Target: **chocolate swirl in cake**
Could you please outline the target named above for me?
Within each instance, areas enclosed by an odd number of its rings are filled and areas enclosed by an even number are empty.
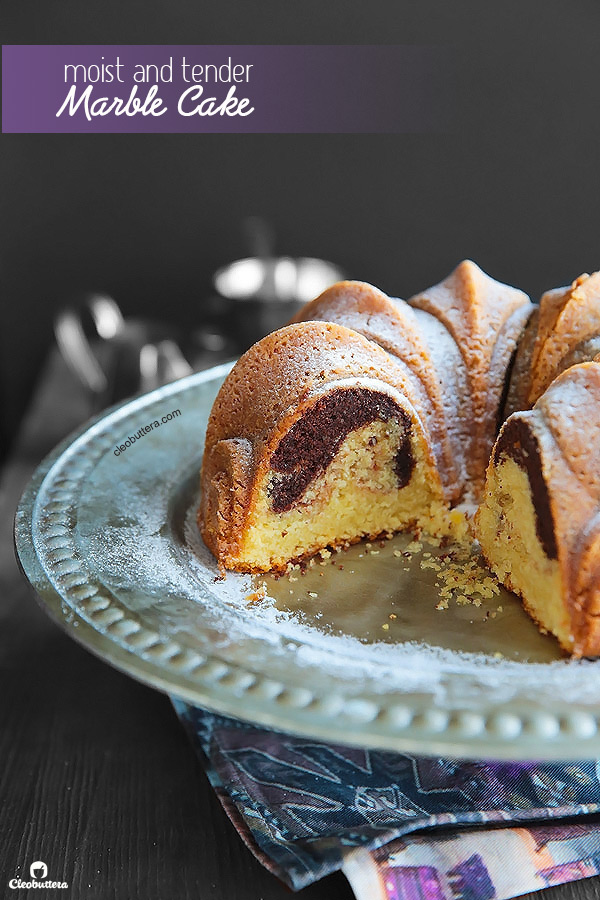
[[[523,419],[511,419],[507,423],[495,448],[494,459],[495,464],[501,456],[513,459],[518,466],[526,472],[531,489],[536,518],[536,533],[548,559],[557,559],[557,549],[554,524],[547,487],[543,476],[540,452],[537,440]]]
[[[328,467],[348,434],[378,419],[382,421],[396,420],[402,425],[402,440],[395,457],[394,467],[400,489],[409,483],[415,465],[410,444],[410,422],[405,412],[386,394],[362,388],[349,388],[333,391],[318,400],[295,424],[279,443],[271,458],[271,468],[277,474],[269,487],[273,510],[278,513],[290,510],[303,494],[311,482]]]

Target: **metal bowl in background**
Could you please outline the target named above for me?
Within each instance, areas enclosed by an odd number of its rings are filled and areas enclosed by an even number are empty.
[[[218,270],[213,277],[213,284],[218,296],[214,301],[214,308],[222,327],[234,340],[238,351],[242,352],[265,335],[285,325],[304,304],[344,277],[343,269],[332,263],[321,259],[308,257],[259,257],[255,256],[236,260]]]

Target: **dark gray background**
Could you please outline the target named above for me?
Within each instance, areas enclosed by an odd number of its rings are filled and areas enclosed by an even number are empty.
[[[352,277],[371,281],[391,293],[404,297],[442,278],[461,258],[472,257],[493,276],[521,286],[533,295],[600,266],[600,128],[598,110],[600,7],[592,0],[524,0],[496,3],[433,0],[375,3],[353,0],[344,3],[223,0],[211,3],[100,0],[49,2],[3,0],[0,21],[2,43],[453,43],[459,65],[458,105],[453,133],[444,135],[74,136],[2,135],[0,384],[5,446],[14,433],[50,337],[53,310],[81,290],[97,288],[111,292],[127,314],[145,314],[190,325],[201,322],[211,274],[218,265],[244,253],[239,221],[247,214],[262,214],[276,226],[279,252],[327,257],[343,265]]]
[[[600,266],[600,133],[598,109],[600,7],[595,0],[396,0],[384,3],[349,0],[172,2],[155,0],[1,0],[0,35],[3,43],[455,43],[461,79],[454,132],[443,136],[1,136],[0,207],[0,437],[12,438],[51,336],[54,309],[81,290],[100,288],[111,292],[128,315],[149,315],[196,326],[201,320],[213,269],[244,251],[239,222],[248,214],[262,214],[275,224],[280,252],[323,255],[341,263],[349,273],[404,297],[444,276],[462,257],[471,256],[493,275],[524,287],[533,295]],[[288,893],[243,848],[222,812],[165,698],[102,664],[61,633],[30,603],[25,582],[12,564],[10,522],[18,494],[41,452],[63,432],[65,416],[41,395],[7,476],[0,518],[0,599],[3,689],[4,862],[10,868],[39,857],[70,879],[80,897],[276,898]],[[599,898],[598,878],[543,894],[544,898]],[[340,874],[307,890],[306,897],[350,897]]]

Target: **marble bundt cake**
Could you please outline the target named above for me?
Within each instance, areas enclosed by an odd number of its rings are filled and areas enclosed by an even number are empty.
[[[476,515],[476,532],[486,559],[499,580],[522,597],[526,609],[541,627],[555,635],[564,649],[577,656],[600,654],[600,355],[598,361],[573,365],[553,380],[531,410],[513,413],[502,427],[493,451],[487,475],[483,501]]]
[[[251,572],[277,570],[322,548],[415,526],[437,535],[465,533],[469,517],[481,502],[488,467],[485,501],[476,521],[490,564],[506,583],[529,597],[530,587],[520,585],[506,558],[496,556],[492,533],[507,533],[505,477],[522,496],[529,484],[537,505],[545,495],[554,520],[554,543],[571,547],[562,524],[562,481],[541,493],[536,489],[554,476],[556,464],[545,464],[555,437],[538,437],[553,416],[549,409],[580,390],[583,410],[598,364],[584,366],[586,386],[582,386],[578,365],[600,352],[600,274],[580,277],[570,287],[548,292],[536,307],[523,292],[495,281],[467,260],[439,284],[405,301],[390,298],[374,287],[358,282],[341,282],[304,307],[289,326],[264,338],[243,356],[226,379],[213,406],[206,435],[199,523],[204,540],[223,568]],[[559,626],[549,620],[526,598],[529,611],[573,653],[600,652],[600,628],[595,639],[591,625],[581,631],[565,613]],[[528,520],[547,559],[553,559],[555,595],[572,616],[570,571],[572,548],[548,557],[539,515]],[[540,462],[536,469],[529,464],[529,443],[520,445],[525,423],[535,437]],[[565,414],[556,434],[567,435],[576,423]],[[600,454],[597,437],[592,438],[587,469]],[[586,530],[584,557],[600,539]],[[510,416],[497,442],[489,469],[488,464],[501,424]],[[534,406],[522,419],[510,414]]]

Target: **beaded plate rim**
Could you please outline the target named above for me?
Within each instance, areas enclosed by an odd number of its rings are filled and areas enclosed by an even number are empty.
[[[77,558],[72,537],[78,490],[86,473],[114,443],[114,428],[126,423],[132,427],[152,404],[209,383],[219,384],[232,366],[228,363],[186,378],[108,410],[70,435],[41,463],[24,492],[15,514],[15,546],[22,570],[33,587],[41,605],[69,635],[105,661],[142,682],[200,706],[266,727],[319,739],[394,751],[471,758],[552,759],[600,756],[600,698],[596,707],[573,704],[555,710],[515,702],[482,702],[476,709],[440,708],[418,694],[394,690],[387,693],[358,692],[341,678],[326,681],[321,689],[303,687],[297,678],[275,679],[268,674],[268,658],[262,672],[243,666],[223,652],[183,647],[172,635],[154,632],[129,610],[125,611],[111,592],[92,582],[84,559]],[[42,511],[37,503],[42,491],[47,500]]]

